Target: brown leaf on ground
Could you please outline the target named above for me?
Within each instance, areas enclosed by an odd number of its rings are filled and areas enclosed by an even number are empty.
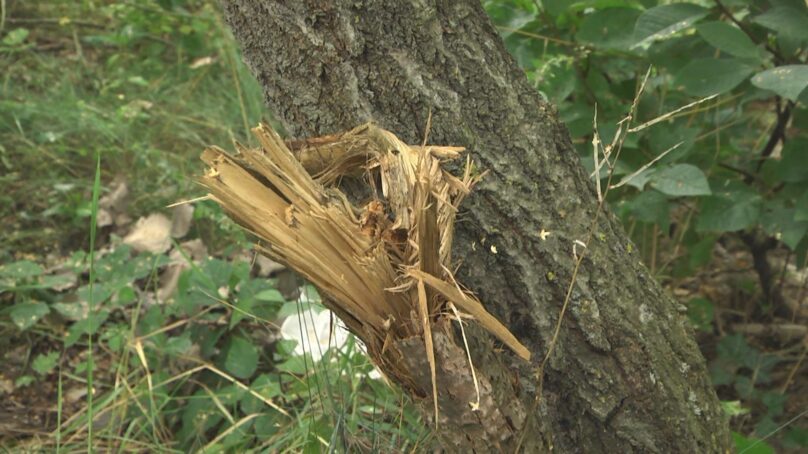
[[[258,254],[255,258],[255,263],[258,267],[258,275],[260,276],[267,277],[286,269],[286,267],[280,263],[276,262],[261,254]]]
[[[125,181],[117,179],[114,188],[110,192],[99,199],[99,209],[97,215],[97,227],[106,227],[114,224],[118,226],[123,225],[119,222],[129,218],[120,216],[127,210],[129,191],[128,186]]]
[[[140,218],[127,236],[123,239],[123,243],[130,245],[136,252],[143,252],[162,253],[168,250],[171,244],[171,236],[170,236],[172,225],[170,220],[163,214],[155,213],[146,217]]]
[[[185,237],[190,229],[193,217],[194,207],[190,204],[182,204],[174,207],[172,210],[172,217],[171,236],[174,238],[181,238]]]

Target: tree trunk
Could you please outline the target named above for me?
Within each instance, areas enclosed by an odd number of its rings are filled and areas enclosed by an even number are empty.
[[[573,273],[575,241],[585,241],[599,206],[595,191],[553,107],[544,103],[506,50],[478,0],[299,0],[295,1],[223,0],[226,18],[241,46],[247,63],[264,88],[266,100],[280,122],[293,136],[302,137],[342,131],[371,120],[411,143],[421,143],[430,111],[432,116],[429,143],[467,146],[476,164],[490,171],[463,206],[456,228],[454,256],[463,260],[457,277],[534,353],[531,365],[506,352],[483,330],[474,330],[470,345],[475,362],[491,386],[502,424],[483,420],[457,427],[442,423],[437,435],[448,450],[508,450],[576,452],[728,452],[728,428],[682,307],[663,291],[641,262],[618,220],[608,212],[601,213],[595,235],[578,270],[556,347],[545,369],[539,405],[535,408],[536,372],[550,344]],[[432,410],[431,398],[425,398],[424,413],[428,418]],[[442,406],[451,397],[440,394]]]

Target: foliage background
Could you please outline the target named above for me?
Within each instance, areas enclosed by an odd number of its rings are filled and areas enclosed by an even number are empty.
[[[157,298],[172,252],[136,253],[122,241],[131,224],[98,229],[92,249],[88,226],[100,211],[92,192],[108,195],[124,180],[130,191],[125,212],[132,218],[166,210],[165,205],[202,194],[191,178],[202,170],[196,158],[205,145],[236,140],[250,144],[249,126],[272,117],[262,106],[260,88],[245,68],[214,0],[5,1],[0,27],[0,215],[5,229],[0,241],[0,342],[4,367],[0,375],[0,439],[9,446],[68,449],[91,444],[125,450],[176,450],[265,448],[271,450],[377,449],[411,451],[432,443],[430,436],[398,391],[366,376],[372,367],[352,342],[320,362],[293,354],[294,346],[278,337],[280,320],[318,302],[312,291],[282,272],[263,276],[253,262],[248,241],[211,202],[196,202],[189,238],[199,239],[210,254],[186,261],[175,293],[164,302]],[[499,0],[483,2],[509,49],[540,93],[558,108],[588,169],[594,172],[593,137],[609,144],[647,71],[652,68],[635,125],[715,95],[656,124],[629,134],[611,171],[621,186],[609,191],[609,201],[632,236],[643,260],[687,308],[741,452],[797,451],[808,446],[806,356],[808,213],[808,8],[803,0],[736,0],[683,2],[614,0]],[[35,408],[28,421],[19,421],[22,408]],[[93,185],[98,156],[101,161],[99,185]],[[172,251],[184,251],[176,239]]]

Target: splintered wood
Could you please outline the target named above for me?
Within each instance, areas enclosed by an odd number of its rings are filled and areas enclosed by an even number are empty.
[[[369,354],[382,371],[416,395],[433,397],[437,417],[437,368],[433,342],[436,333],[443,339],[453,339],[448,302],[475,320],[519,356],[528,361],[531,353],[470,293],[462,289],[452,275],[451,250],[454,222],[459,204],[479,179],[467,158],[464,175],[457,177],[442,169],[441,162],[459,158],[462,147],[409,146],[390,133],[369,123],[342,134],[286,143],[269,126],[261,124],[253,130],[262,147],[253,149],[237,145],[237,153],[232,155],[214,146],[205,150],[201,158],[210,166],[200,181],[233,219],[262,241],[259,246],[265,255],[299,272],[322,292],[325,303],[366,346]],[[357,208],[334,185],[346,175],[363,176],[375,188],[381,185],[381,196]],[[404,360],[414,339],[421,339],[430,372],[432,389],[423,389],[422,371],[413,370],[412,359]]]

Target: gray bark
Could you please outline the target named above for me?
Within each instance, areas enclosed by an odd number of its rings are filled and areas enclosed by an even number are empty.
[[[535,354],[530,365],[498,347],[489,334],[476,329],[471,347],[479,369],[483,369],[508,425],[495,441],[486,430],[469,429],[459,438],[444,425],[438,434],[446,449],[513,450],[526,423],[525,451],[594,452],[728,452],[728,428],[681,306],[665,293],[641,262],[617,219],[609,213],[603,213],[576,280],[556,348],[546,368],[540,404],[531,418],[517,413],[533,410],[537,367],[548,348],[574,268],[573,241],[585,240],[598,204],[594,190],[553,107],[543,102],[506,50],[478,1],[440,0],[307,0],[303,1],[223,0],[226,18],[242,48],[247,63],[263,87],[268,105],[292,136],[305,137],[345,130],[371,120],[411,143],[420,143],[430,110],[433,116],[429,143],[466,146],[480,167],[491,171],[465,203],[457,225],[454,256],[462,261],[458,277]],[[431,413],[431,398],[426,398],[425,415]],[[544,241],[537,235],[542,230],[552,232]]]

